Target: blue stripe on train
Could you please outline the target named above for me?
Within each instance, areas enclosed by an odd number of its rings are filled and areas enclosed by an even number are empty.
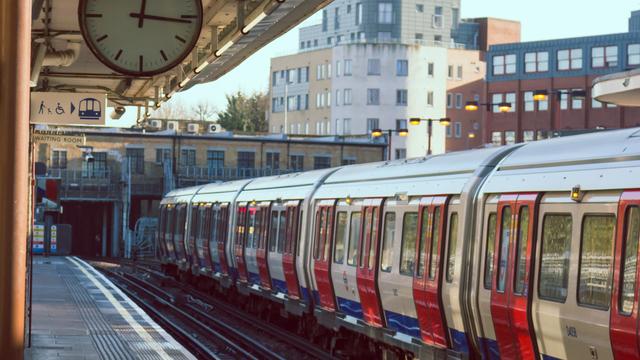
[[[558,358],[551,356],[543,354],[542,355],[542,359],[545,360],[560,360],[562,359]]]
[[[310,299],[310,297],[309,290],[305,287],[300,287],[300,291],[302,298],[304,302],[309,303]]]
[[[449,328],[452,344],[453,350],[454,350],[460,353],[469,354],[469,348],[467,340],[465,333],[452,328]]]
[[[363,312],[362,307],[360,303],[345,298],[337,297],[339,307],[340,311],[348,315],[355,317],[359,319],[363,319]]]
[[[251,272],[248,272],[248,279],[249,283],[257,285],[260,285],[261,283],[261,282],[259,274]]]
[[[273,285],[274,289],[282,293],[287,294],[288,294],[288,290],[286,282],[278,279],[272,278],[271,281]]]
[[[492,339],[486,338],[479,338],[479,342],[483,356],[483,359],[485,354],[488,354],[488,360],[499,360],[500,356],[499,347],[497,341]]]
[[[399,332],[419,339],[421,338],[420,327],[417,318],[414,318],[390,311],[385,311],[388,327]]]
[[[313,290],[312,295],[313,293],[313,298],[316,305],[320,305],[320,295],[318,291],[317,290]]]

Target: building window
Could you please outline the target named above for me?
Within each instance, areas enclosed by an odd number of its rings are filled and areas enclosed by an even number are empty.
[[[576,110],[584,108],[583,107],[583,98],[578,96],[572,96],[572,109]],[[582,89],[574,89],[574,91],[582,91]]]
[[[431,63],[428,63],[427,73],[428,77],[434,77],[434,63],[430,62]]]
[[[329,156],[314,156],[314,169],[321,169],[330,168],[331,166],[331,157]]]
[[[378,4],[378,23],[381,24],[392,24],[393,22],[393,10],[392,3],[389,3],[383,2]]]
[[[354,158],[345,158],[343,159],[342,160],[342,165],[344,166],[348,165],[352,165],[356,164],[356,159]]]
[[[523,141],[526,142],[534,141],[535,133],[535,131],[531,130],[527,130],[523,131]]]
[[[250,169],[254,169],[255,167],[255,152],[251,151],[238,151],[237,156],[237,169],[244,169],[242,170]]]
[[[456,78],[457,80],[461,80],[463,77],[463,66],[459,65],[458,67],[457,65],[457,69]]]
[[[455,94],[455,107],[458,109],[462,109],[463,103],[463,94],[459,93]]]
[[[392,40],[392,36],[391,32],[378,32],[378,36],[377,37],[379,41],[384,42],[388,42]]]
[[[548,71],[548,67],[549,59],[548,52],[530,52],[525,54],[525,72],[527,73],[544,72]]]
[[[629,44],[627,48],[627,64],[630,65],[640,65],[640,44]]]
[[[514,131],[505,131],[505,144],[508,145],[515,144],[516,142],[516,132]]]
[[[493,75],[515,74],[516,70],[516,54],[509,54],[503,55],[493,56]]]
[[[355,25],[359,25],[362,24],[363,17],[362,4],[363,3],[356,3],[355,21]]]
[[[396,130],[407,129],[407,120],[405,119],[396,119]]]
[[[568,100],[569,96],[567,90],[562,89],[564,90],[558,90],[559,94],[560,109],[563,110],[567,110],[568,108]]]
[[[618,46],[608,46],[606,47],[596,47],[592,48],[592,68],[614,67],[617,66],[618,54]]]
[[[415,33],[414,37],[416,41],[417,40],[422,40],[423,38],[423,34],[421,33]]]
[[[594,109],[598,109],[603,107],[603,103],[602,103],[594,98],[592,98],[592,103],[591,107]]]
[[[52,153],[51,164],[51,168],[58,169],[66,169],[67,167],[67,151],[65,150],[53,150]]]
[[[331,45],[332,43],[332,37],[327,37],[327,45]]]
[[[498,131],[494,131],[493,133],[492,131],[492,144],[497,146],[501,146],[502,144],[502,133]]]
[[[266,162],[265,167],[266,169],[277,170],[280,168],[279,159],[280,161],[280,154],[277,152],[267,152],[266,155]]]
[[[337,6],[334,10],[334,26],[337,31],[340,27],[339,9]]]
[[[380,63],[380,59],[368,59],[367,75],[379,75],[381,74]]]
[[[130,163],[131,173],[134,174],[144,174],[144,148],[127,148],[126,151],[126,156]],[[95,154],[94,156],[94,163],[95,161]]]
[[[399,148],[395,149],[395,159],[401,160],[399,159],[405,159],[406,157],[406,149],[404,148]]]
[[[181,149],[180,157],[179,162],[180,166],[195,166],[196,164],[196,150],[194,149]]]
[[[447,108],[449,108],[449,109],[453,107],[453,94],[451,93],[447,93]]]
[[[305,48],[305,42],[303,41],[304,42],[300,42],[300,48],[303,49]]]
[[[456,138],[460,138],[462,134],[462,131],[461,122],[455,122],[454,125],[454,135]]]
[[[378,89],[367,89],[367,105],[379,105],[380,103],[380,90]]]
[[[505,102],[509,103],[511,106],[509,112],[516,112],[517,108],[517,100],[516,93],[509,93],[505,94]]]
[[[379,119],[377,118],[367,118],[367,133],[371,133],[372,130],[380,128],[379,127]]]
[[[304,156],[302,155],[291,155],[290,158],[290,166],[291,170],[296,171],[303,171],[304,169]]]
[[[434,35],[434,45],[437,46],[442,46],[442,35]]]
[[[399,106],[407,106],[407,102],[408,94],[406,89],[400,89],[396,91],[396,105]]]
[[[346,10],[347,14],[350,14],[351,12],[352,7],[349,3],[349,5],[347,5],[347,9]]]
[[[524,93],[524,97],[523,95],[524,103],[524,111],[527,112],[531,112],[535,111],[535,102],[533,98],[533,92],[529,91],[525,92]]]
[[[565,49],[563,50],[559,50],[557,54],[558,64],[558,70],[562,71],[571,70],[578,70],[582,69],[583,57],[583,49]]]
[[[408,60],[397,60],[396,65],[396,75],[399,76],[408,76]]]
[[[351,119],[349,118],[344,118],[343,121],[343,132],[346,136],[347,135],[351,134]]]
[[[207,153],[207,165],[209,169],[209,170],[216,169],[220,169],[224,168],[224,151],[218,150],[208,150]]]
[[[335,101],[335,105],[337,106],[340,106],[340,101],[341,99],[340,95],[340,91],[338,88],[336,91]]]
[[[300,82],[303,82],[308,83],[309,81],[309,67],[303,67],[301,68],[300,69],[300,74],[299,78]]]
[[[327,102],[326,103],[327,107],[330,107],[331,105],[331,94],[330,90],[327,90],[326,95]]]
[[[432,21],[432,27],[438,29],[443,28],[444,19],[443,18],[443,7],[441,6],[436,6],[435,9]]]
[[[107,152],[92,152],[93,160],[92,162],[86,161],[86,160],[82,162],[82,177],[95,178],[106,178],[108,174],[107,173],[108,168],[107,165]],[[132,173],[137,173],[135,172],[136,168],[132,162]],[[142,168],[144,168],[144,162],[142,157]],[[133,149],[127,149],[127,156],[129,151]],[[143,149],[135,149],[136,150],[145,150]]]
[[[352,60],[350,59],[345,59],[344,62],[344,76],[351,76],[352,74]]]
[[[428,91],[427,94],[427,106],[433,107],[434,105],[434,92],[432,91]]]
[[[336,62],[335,67],[336,73],[336,77],[340,77],[342,74],[341,61],[339,60],[337,61]]]
[[[328,30],[328,14],[326,9],[322,11],[322,31],[325,32]]]
[[[170,162],[171,160],[171,151],[170,149],[162,148],[157,148],[156,151],[156,161],[155,159],[156,164],[162,164],[165,162]]]
[[[445,126],[446,137],[451,138],[452,136],[452,131],[451,126],[447,126],[446,128]]]
[[[424,5],[422,4],[416,4],[416,12],[421,13],[425,12],[424,11]]]
[[[344,99],[343,105],[351,105],[352,103],[352,89],[344,89],[343,93]]]
[[[454,73],[454,67],[453,65],[449,65],[448,67],[448,71],[447,73],[448,75],[447,74],[448,79],[453,79]]]

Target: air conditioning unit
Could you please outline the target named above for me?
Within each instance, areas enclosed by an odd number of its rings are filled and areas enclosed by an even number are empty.
[[[162,127],[162,121],[160,120],[151,120],[150,125],[152,128],[157,129],[161,129]]]
[[[221,127],[217,124],[208,124],[208,131],[209,133],[213,133],[220,132],[221,131]]]
[[[188,132],[193,133],[197,133],[199,129],[199,124],[188,124],[187,129]]]
[[[173,130],[178,131],[179,129],[179,123],[176,121],[168,121],[167,124],[167,130]]]

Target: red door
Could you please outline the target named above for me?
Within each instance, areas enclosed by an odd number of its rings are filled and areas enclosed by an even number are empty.
[[[216,211],[215,215],[217,218],[216,225],[217,227],[216,238],[219,260],[220,272],[225,275],[229,275],[229,269],[228,265],[226,249],[226,245],[228,237],[229,229],[229,209],[228,205],[225,205]]]
[[[638,322],[638,282],[639,274],[638,257],[640,229],[640,190],[624,192],[621,197],[618,209],[618,220],[615,246],[614,267],[614,278],[611,304],[610,323],[610,335],[614,356],[618,359],[640,359],[640,330]]]
[[[285,246],[283,256],[283,268],[287,289],[288,297],[294,299],[300,299],[299,285],[296,267],[296,252],[299,236],[298,232],[299,218],[299,202],[297,202],[286,206],[286,231]]]
[[[510,194],[501,196],[498,206],[498,216],[496,242],[494,261],[494,267],[497,271],[492,283],[491,306],[491,313],[501,357],[507,359],[533,359],[537,357],[537,348],[532,324],[530,300],[530,295],[532,286],[531,277],[534,262],[537,215],[537,207],[539,194]]]
[[[418,264],[413,283],[413,291],[421,334],[423,341],[430,345],[448,348],[449,344],[446,320],[442,303],[442,262],[444,247],[448,197],[431,197],[422,199],[420,206],[418,232],[419,236],[415,251],[418,255]]]
[[[365,201],[363,208],[364,220],[359,243],[360,252],[358,258],[358,264],[356,272],[357,278],[357,284],[361,305],[362,305],[364,321],[373,326],[380,327],[384,326],[384,318],[382,315],[382,308],[377,285],[377,276],[379,245],[379,235],[380,231],[382,199],[372,199]]]
[[[320,306],[331,311],[336,311],[335,298],[331,278],[331,258],[328,249],[331,249],[331,244],[333,223],[334,205],[327,206],[319,206],[316,214],[314,244],[313,252],[314,264],[314,272],[319,294]]]
[[[257,238],[258,246],[256,250],[256,254],[261,286],[266,289],[271,289],[271,284],[267,258],[267,237],[269,233],[269,207],[262,207],[257,209],[256,215],[255,229]]]
[[[247,282],[247,270],[244,256],[244,252],[246,237],[247,208],[248,206],[244,205],[238,207],[237,211],[236,236],[234,245],[234,254],[237,268],[238,272],[239,280],[243,282]]]

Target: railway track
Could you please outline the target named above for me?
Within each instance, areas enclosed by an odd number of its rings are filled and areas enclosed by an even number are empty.
[[[99,267],[109,276],[149,313],[169,331],[201,358],[209,358],[214,359],[225,358],[225,353],[234,358],[265,359],[284,359],[283,352],[273,348],[286,348],[286,358],[311,359],[335,359],[329,353],[299,335],[246,313],[230,304],[165,275],[154,268],[140,264],[135,267],[144,277],[124,271],[116,267],[107,268]],[[185,326],[177,326],[172,319],[179,319],[180,324],[188,324],[185,331]],[[244,329],[252,329],[255,331],[243,332],[237,325]],[[210,339],[217,339],[214,344],[208,344]],[[131,263],[121,263],[125,266],[131,266]],[[168,320],[166,313],[172,314]],[[271,346],[277,342],[280,346]]]

